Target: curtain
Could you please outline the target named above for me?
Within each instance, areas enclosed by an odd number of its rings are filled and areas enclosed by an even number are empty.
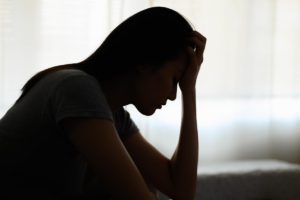
[[[183,1],[179,0],[0,0],[0,118],[14,102],[20,93],[20,89],[27,80],[39,70],[56,65],[80,61],[88,56],[97,48],[112,29],[129,16],[142,9],[153,6],[165,6],[176,10],[185,16],[197,30],[207,37],[207,46],[197,84],[197,106],[200,150],[200,163],[227,160],[276,158],[293,162],[300,162],[300,30],[300,0],[187,0]],[[162,110],[158,111],[151,117],[145,117],[138,113],[133,106],[126,106],[133,118],[146,138],[166,155],[170,156],[176,147],[179,135],[181,103],[180,92],[176,101],[168,103]]]

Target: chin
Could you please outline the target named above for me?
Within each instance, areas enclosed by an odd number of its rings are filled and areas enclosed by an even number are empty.
[[[142,114],[148,116],[150,116],[154,114],[156,110],[155,108],[145,108],[137,107],[136,105],[137,110]]]

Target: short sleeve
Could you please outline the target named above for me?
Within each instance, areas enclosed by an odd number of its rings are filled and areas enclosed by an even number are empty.
[[[115,125],[120,137],[123,141],[130,137],[132,135],[139,132],[139,129],[131,118],[129,113],[123,108],[113,114]]]
[[[67,118],[82,117],[91,117],[102,118],[106,119],[113,120],[112,114],[108,105],[105,97],[97,81],[92,77],[86,74],[75,74],[77,75],[72,75],[65,78],[58,83],[52,96],[51,103],[52,112],[54,116],[56,123],[59,124],[62,120]]]

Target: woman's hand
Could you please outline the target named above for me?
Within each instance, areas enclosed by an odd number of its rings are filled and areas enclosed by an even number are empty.
[[[203,54],[205,47],[206,42],[206,38],[198,32],[194,31],[192,35],[188,41],[188,43],[193,44],[186,48],[187,53],[188,61],[187,67],[179,83],[180,88],[183,94],[190,91],[194,91],[195,89],[196,81],[200,67],[203,61]]]

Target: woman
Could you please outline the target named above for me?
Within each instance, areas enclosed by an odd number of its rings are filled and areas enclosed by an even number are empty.
[[[198,138],[196,118],[196,95],[195,86],[203,55],[206,39],[191,27],[181,15],[171,9],[160,7],[154,7],[142,11],[130,17],[113,30],[103,43],[92,55],[82,62],[49,68],[32,77],[25,85],[21,96],[0,121],[0,171],[2,195],[29,197],[36,197],[53,199],[71,197],[107,199],[156,199],[150,188],[158,190],[175,200],[189,200],[195,197],[198,151]],[[167,100],[176,100],[177,85],[179,85],[182,95],[183,113],[178,146],[171,159],[165,157],[145,140],[123,106],[133,104],[143,115],[152,115],[156,110],[166,104]]]

